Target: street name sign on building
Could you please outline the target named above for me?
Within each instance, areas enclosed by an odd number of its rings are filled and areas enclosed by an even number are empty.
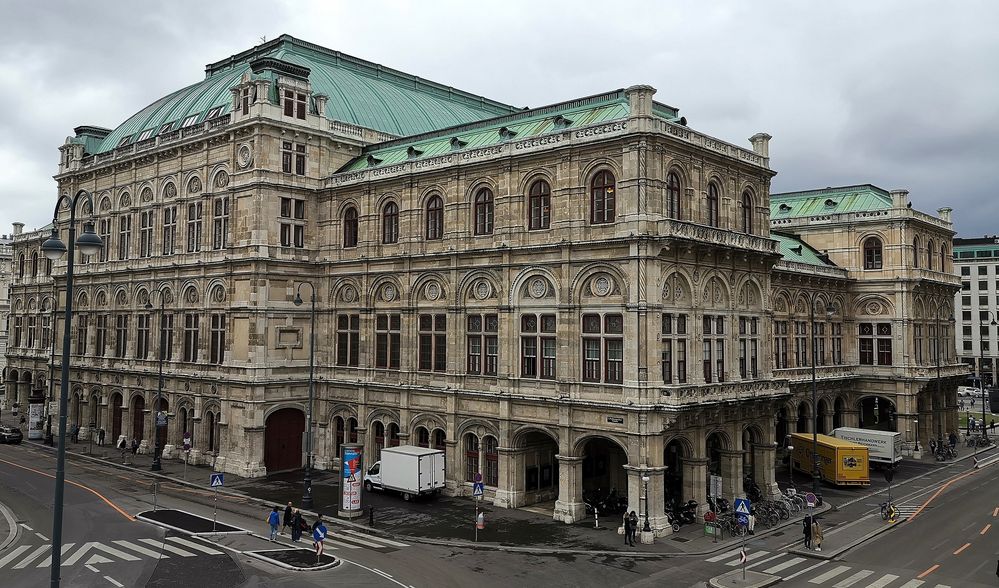
[[[220,487],[224,486],[224,477],[223,473],[210,473],[210,486],[214,488],[216,487]]]

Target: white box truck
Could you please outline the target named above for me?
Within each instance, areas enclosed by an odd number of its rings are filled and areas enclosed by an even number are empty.
[[[442,450],[432,449],[414,446],[399,446],[381,449],[381,460],[371,465],[364,477],[364,483],[366,491],[379,490],[389,490],[401,493],[404,500],[410,500],[414,497],[429,494],[436,494],[445,487],[445,456]]]
[[[872,465],[889,465],[898,464],[902,459],[902,445],[901,434],[897,432],[865,429],[844,427],[839,427],[832,432],[834,437],[868,447],[869,451],[869,460]]]

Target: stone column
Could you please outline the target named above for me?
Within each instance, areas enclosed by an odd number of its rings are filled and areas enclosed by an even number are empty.
[[[860,412],[857,410],[843,410],[843,426],[855,428],[859,427],[860,419]]]
[[[753,474],[756,482],[759,486],[765,497],[769,497],[776,496],[779,492],[775,478],[776,448],[771,445],[753,445],[752,449],[754,460],[754,469]]]
[[[512,508],[517,502],[518,475],[517,458],[519,452],[514,448],[498,447],[498,484],[493,501],[494,506],[505,508]]]
[[[744,497],[743,486],[742,482],[743,478],[743,452],[732,450],[721,450],[722,497],[731,500]]]
[[[664,475],[667,467],[640,467],[624,466],[628,476],[628,512],[635,510],[639,517],[639,525],[638,529],[640,536],[644,528],[646,509],[646,487],[642,477],[648,477],[648,511],[651,533],[655,537],[660,537],[672,534],[672,529],[665,514],[664,502],[665,486]],[[651,537],[643,536],[642,543],[651,543]]]
[[[682,499],[684,503],[690,500],[695,500],[698,504],[697,513],[700,515],[707,511],[707,506],[706,502],[707,492],[708,462],[707,458],[682,458],[683,478],[682,482],[683,486],[683,492]]]
[[[582,501],[582,457],[574,457],[562,455],[555,455],[559,462],[559,494],[555,504],[553,520],[571,523],[581,520],[585,517],[585,506]]]
[[[455,496],[460,495],[462,481],[461,471],[459,467],[460,461],[458,457],[459,444],[457,440],[445,439],[445,446],[446,476],[444,494],[450,496]]]

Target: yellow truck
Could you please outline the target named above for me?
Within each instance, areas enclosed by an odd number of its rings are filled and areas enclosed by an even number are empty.
[[[817,439],[817,451],[819,458],[819,470],[821,479],[832,484],[843,486],[870,486],[868,447],[826,435],[818,434]],[[813,470],[813,436],[808,433],[793,433],[791,437],[792,454],[791,459],[791,466],[800,471],[811,474]]]

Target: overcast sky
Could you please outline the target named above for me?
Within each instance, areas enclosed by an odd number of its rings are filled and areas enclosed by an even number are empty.
[[[771,165],[777,172],[773,192],[863,183],[909,189],[914,208],[933,213],[942,205],[955,208],[955,228],[961,237],[999,233],[999,33],[999,2],[987,0],[944,3],[919,0],[835,2],[789,0],[556,2],[544,0],[379,2],[282,0],[131,2],[48,0],[0,0],[0,233],[18,219],[33,229],[51,219],[59,145],[81,123],[113,128],[157,98],[203,78],[205,65],[285,33],[343,52],[517,106],[538,106],[645,82],[658,89],[655,99],[679,108],[692,128],[748,148],[747,138],[760,130],[771,134]]]

